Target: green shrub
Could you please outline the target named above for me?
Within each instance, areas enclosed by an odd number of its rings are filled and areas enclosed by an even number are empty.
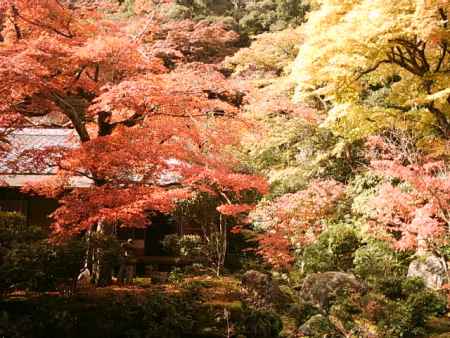
[[[21,214],[13,212],[10,212],[0,211],[0,228],[3,229],[8,228],[12,226],[16,226],[21,225],[21,226],[26,227],[26,217]],[[1,237],[2,241],[4,240],[4,237]]]
[[[23,338],[41,338],[56,337],[77,338],[82,337],[86,338],[103,337],[115,338],[132,337],[138,338],[181,337],[192,332],[193,324],[193,314],[195,313],[183,299],[152,292],[139,295],[122,295],[106,294],[94,299],[89,296],[78,296],[67,298],[46,296],[27,300],[11,300],[0,305],[3,310],[0,314],[0,336]]]
[[[267,311],[260,311],[250,310],[245,314],[243,319],[239,326],[239,333],[244,335],[248,337],[269,338],[278,337],[283,328],[281,319],[278,315],[273,312]]]
[[[51,337],[82,338],[104,337],[113,338],[159,338],[198,337],[205,333],[205,328],[212,328],[219,338],[230,326],[236,335],[242,334],[247,337],[270,338],[279,336],[282,326],[281,318],[273,312],[255,310],[241,305],[238,301],[228,309],[231,313],[228,324],[223,318],[224,309],[221,304],[217,307],[205,306],[198,297],[198,293],[184,292],[173,294],[163,294],[153,291],[120,294],[105,291],[95,294],[80,294],[69,298],[50,296],[35,297],[27,299],[14,298],[0,303],[0,336],[15,338],[47,338]]]
[[[424,336],[426,333],[425,326],[426,320],[432,316],[445,313],[446,307],[446,299],[436,291],[426,288],[424,283],[421,279],[415,278],[408,278],[399,282],[400,286],[400,290],[397,299],[393,299],[389,296],[375,291],[368,294],[364,298],[364,315],[370,320],[376,324],[381,337],[409,337]]]
[[[13,246],[17,243],[27,243],[31,241],[35,241],[47,238],[48,232],[41,227],[31,226],[26,224],[26,220],[24,216],[20,214],[12,212],[0,212],[0,250],[4,250]]]
[[[36,291],[44,291],[55,290],[61,287],[73,291],[74,283],[82,265],[86,249],[85,242],[81,239],[75,238],[59,243],[48,242],[48,231],[40,227],[26,225],[24,217],[18,214],[1,212],[0,217],[0,249],[1,253],[0,268],[0,292],[4,293],[17,289]]]
[[[201,237],[198,235],[194,235],[190,234],[186,235],[171,234],[165,236],[162,242],[162,244],[167,253],[176,256],[190,257],[194,258],[196,257],[200,257],[204,254],[205,244]]]
[[[433,315],[445,313],[447,306],[447,301],[443,296],[434,290],[426,288],[424,281],[419,278],[407,278],[402,283],[402,295],[410,309],[413,323],[419,327],[424,326],[426,319]]]
[[[208,270],[203,264],[199,263],[193,263],[189,265],[187,265],[183,268],[183,272],[186,274],[197,275],[201,275],[207,272]]]
[[[316,242],[306,247],[301,257],[301,262],[306,273],[314,272],[337,271],[348,271],[353,267],[354,253],[360,247],[361,243],[360,239],[356,230],[353,226],[345,224],[338,224],[329,227],[326,231],[321,234]]]
[[[317,242],[307,247],[302,256],[306,272],[336,270],[351,271],[367,285],[368,292],[364,294],[347,295],[343,297],[338,297],[330,310],[330,314],[339,320],[346,330],[358,329],[355,325],[355,318],[362,318],[376,324],[379,336],[387,338],[425,336],[425,323],[430,316],[442,314],[446,307],[446,301],[440,294],[433,290],[426,288],[424,283],[421,279],[413,278],[406,278],[408,266],[411,259],[411,254],[407,252],[397,252],[384,242],[371,239],[362,244],[355,230],[351,228],[337,228],[333,227],[324,232],[319,238]]]
[[[4,293],[15,289],[46,290],[49,286],[54,285],[52,278],[47,274],[48,270],[48,265],[52,258],[53,252],[50,245],[45,241],[46,235],[46,231],[39,227],[29,226],[26,225],[25,217],[19,214],[8,212],[0,212],[0,292]]]
[[[0,272],[1,280],[0,284],[3,291],[10,291],[16,289],[23,289],[33,291],[48,291],[62,288],[70,292],[74,290],[75,285],[75,281],[82,266],[85,252],[85,246],[83,241],[77,240],[73,240],[62,244],[50,244],[45,241],[40,241],[18,244],[11,248],[6,254],[0,267]]]
[[[165,236],[161,242],[162,245],[164,250],[167,254],[175,256],[179,255],[180,250],[179,245],[179,237],[181,237],[177,234],[170,234]]]
[[[182,282],[184,277],[184,275],[182,269],[178,267],[174,267],[170,272],[168,277],[168,281],[171,283],[178,284]]]
[[[394,301],[386,299],[381,303],[381,310],[376,320],[376,324],[378,328],[380,336],[385,338],[392,337],[400,337],[407,336],[407,333],[412,331],[414,327],[414,323],[412,323],[410,309],[407,304],[400,301]]]
[[[289,315],[294,318],[296,323],[298,327],[305,323],[308,319],[314,315],[319,313],[319,310],[314,306],[310,303],[301,300],[295,304],[291,305],[288,311]]]
[[[60,288],[62,287],[64,291],[73,292],[75,291],[76,284],[76,280],[83,266],[85,259],[87,247],[87,241],[83,238],[75,237],[56,244],[52,246],[52,258],[49,263],[48,269],[48,273],[55,281],[56,285]]]
[[[53,257],[53,252],[51,247],[44,242],[40,241],[16,244],[9,249],[3,257],[0,269],[1,288],[5,292],[17,289],[23,289],[35,291],[44,291],[55,288],[55,281],[49,273],[49,264]]]
[[[409,253],[400,253],[393,250],[388,243],[376,240],[369,239],[366,244],[360,247],[354,254],[354,266],[353,271],[357,277],[363,280],[373,289],[384,294],[393,299],[400,297],[401,291],[401,283],[406,275],[410,259]]]

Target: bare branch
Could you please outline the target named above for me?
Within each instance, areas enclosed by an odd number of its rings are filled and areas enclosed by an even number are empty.
[[[447,50],[448,46],[447,41],[444,41],[441,45],[440,43],[441,49],[441,55],[439,59],[439,60],[434,72],[439,72],[443,63],[444,60],[447,54]]]
[[[391,64],[392,62],[391,60],[387,59],[386,60],[382,60],[378,62],[373,66],[365,70],[358,74],[358,75],[355,80],[357,81],[358,80],[365,75],[366,75],[376,70],[383,64]]]

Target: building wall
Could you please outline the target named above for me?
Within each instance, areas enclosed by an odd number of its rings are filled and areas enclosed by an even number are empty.
[[[56,209],[58,205],[57,201],[50,199],[34,196],[20,192],[20,190],[16,188],[0,188],[0,211],[11,211],[23,214],[26,218],[29,225],[49,226],[51,222],[49,215]]]

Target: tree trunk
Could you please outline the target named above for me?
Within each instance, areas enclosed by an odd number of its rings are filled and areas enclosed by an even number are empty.
[[[91,228],[88,235],[88,247],[86,261],[86,266],[91,272],[91,282],[96,286],[106,286],[111,284],[112,280],[112,268],[110,264],[105,264],[104,259],[103,251],[104,249],[100,243],[98,235],[108,235],[112,234],[113,230],[112,226],[100,222],[100,223],[93,226]]]
[[[216,234],[216,253],[217,257],[216,266],[216,275],[219,277],[222,273],[222,272],[225,262],[227,251],[227,225],[225,220],[224,222],[222,215],[220,215],[219,218],[219,228],[217,233]]]
[[[436,108],[433,104],[431,104],[427,106],[430,111],[435,117],[439,124],[439,128],[444,138],[448,139],[450,136],[450,124],[445,115],[441,110]]]

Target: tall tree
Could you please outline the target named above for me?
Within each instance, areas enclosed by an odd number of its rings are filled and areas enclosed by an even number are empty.
[[[239,142],[239,135],[246,124],[236,117],[242,95],[230,86],[222,74],[213,66],[193,64],[180,67],[171,73],[163,66],[163,61],[149,52],[143,40],[155,28],[152,14],[136,21],[142,24],[129,26],[126,22],[107,20],[94,10],[67,6],[56,0],[38,2],[29,0],[13,0],[1,2],[4,24],[0,49],[0,72],[3,80],[0,86],[0,122],[3,127],[18,127],[28,124],[43,126],[43,118],[60,116],[76,131],[81,145],[75,149],[41,149],[34,152],[36,163],[51,156],[60,169],[57,178],[31,187],[34,191],[60,198],[61,207],[54,214],[56,231],[66,234],[87,230],[104,230],[112,223],[137,227],[147,225],[149,212],[170,212],[179,198],[188,198],[193,190],[199,190],[225,197],[224,204],[239,204],[239,195],[248,190],[264,193],[266,189],[264,179],[236,172],[236,163],[230,149]],[[74,176],[86,176],[94,182],[90,187],[67,190]]]
[[[357,139],[393,125],[420,130],[426,135],[437,135],[446,138],[450,135],[450,94],[448,73],[450,69],[448,16],[449,12],[449,2],[440,0],[420,1],[350,1],[320,0],[315,2],[316,11],[312,12],[307,23],[304,27],[305,43],[301,47],[294,70],[294,76],[297,82],[297,99],[302,100],[312,98],[322,102],[322,106],[328,113],[326,124],[348,139]]]

